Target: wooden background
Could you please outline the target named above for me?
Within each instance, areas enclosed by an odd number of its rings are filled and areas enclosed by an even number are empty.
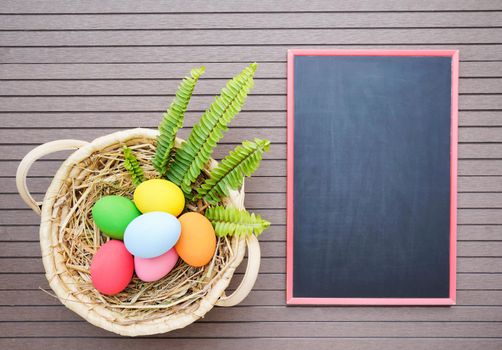
[[[94,0],[76,2],[4,0],[0,2],[0,328],[0,348],[80,349],[100,347],[104,349],[294,349],[435,349],[502,349],[502,98],[502,0],[439,0],[265,1],[126,1]],[[35,145],[59,138],[78,138],[87,140],[116,130],[133,127],[155,127],[171,99],[180,78],[195,66],[206,64],[207,71],[196,90],[186,122],[191,126],[225,81],[252,60],[260,63],[254,91],[218,151],[219,156],[246,137],[267,137],[274,143],[256,176],[248,182],[246,206],[270,219],[274,226],[260,238],[263,256],[260,276],[251,295],[239,307],[212,310],[205,319],[182,330],[146,339],[124,339],[96,328],[61,306],[59,302],[39,289],[47,287],[41,262],[38,235],[39,218],[16,195],[14,174],[20,159]],[[285,92],[286,50],[290,48],[448,48],[460,50],[460,105],[458,267],[458,305],[453,307],[285,307]],[[40,199],[65,154],[55,154],[37,163],[31,173],[30,186]]]

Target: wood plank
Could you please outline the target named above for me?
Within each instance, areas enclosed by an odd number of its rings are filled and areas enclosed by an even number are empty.
[[[57,306],[62,303],[52,295],[53,293],[49,288],[47,282],[43,282],[36,290],[4,290],[0,291],[1,300],[0,307],[13,306],[21,307],[36,306]],[[457,305],[468,306],[498,306],[502,305],[502,291],[459,291],[457,297]],[[281,306],[285,305],[285,296],[284,291],[252,291],[240,306]],[[45,317],[41,315],[33,314],[29,314],[25,316],[30,321],[58,320],[58,315],[54,316],[50,314]],[[16,316],[1,321],[17,321]],[[357,321],[366,321],[364,317]],[[403,317],[394,319],[397,321]],[[47,293],[39,288],[43,288]],[[0,319],[2,319],[1,314],[0,310]],[[2,274],[0,278],[4,279]],[[8,318],[8,315],[3,316]]]
[[[488,94],[495,93],[500,93],[500,87],[502,87],[502,78],[488,78],[480,79],[471,78],[467,79],[461,79],[459,85],[459,94],[474,93],[480,93],[478,94],[484,93]]]
[[[0,55],[3,63],[98,63],[102,62],[111,63],[126,62],[130,63],[159,62],[179,62],[182,56],[185,63],[198,62],[246,62],[279,61],[283,62],[286,58],[286,54],[291,45],[243,46],[226,46],[222,43],[218,46],[180,46],[164,47],[160,46],[144,47],[56,47],[26,48],[16,47],[0,48]],[[470,45],[437,43],[430,43],[425,45],[415,44],[369,44],[363,45],[337,45],[337,48],[356,49],[453,49],[461,51],[461,60],[479,60],[498,61],[502,60],[502,44],[484,44]],[[297,44],[293,46],[299,48],[326,49],[334,45]]]
[[[502,192],[502,176],[487,177],[479,176],[474,176],[462,177],[458,178],[458,193],[467,192],[471,193],[490,192]],[[282,193],[286,192],[286,178],[282,177],[251,177],[246,179],[246,194],[255,193],[268,193],[266,192]],[[37,198],[42,199],[52,179],[51,177],[31,177],[28,181],[29,188],[32,194],[38,195]],[[13,194],[17,193],[14,176],[9,178],[0,178],[0,193]],[[4,148],[9,146],[0,146],[0,155],[3,147]],[[33,146],[24,146],[30,150]]]
[[[458,151],[463,159],[473,159],[477,158],[488,159],[492,158],[494,159],[498,159],[502,158],[502,144],[491,144],[493,143],[485,144],[473,144],[466,143],[458,145]],[[463,137],[468,137],[472,140],[475,136],[464,133]],[[493,140],[495,138],[494,135],[486,135],[486,131],[482,133],[489,137],[486,137]]]
[[[0,15],[0,30],[75,30],[116,29],[212,29],[267,28],[271,29],[284,28],[378,28],[441,27],[485,27],[498,26],[502,20],[502,14],[498,12],[443,12],[411,13],[407,12],[367,13],[363,12],[353,13],[349,16],[344,13],[321,13],[217,13],[210,15],[193,13],[161,14],[132,14],[110,15],[105,14],[81,15],[41,15],[35,14],[31,16],[19,15]]]
[[[0,241],[32,241],[39,242],[39,223],[37,224],[27,226],[25,225],[12,225],[14,226],[4,225],[3,222],[0,226]],[[260,235],[260,241],[277,241],[285,239],[285,225],[272,225],[266,230],[267,235]],[[477,232],[478,236],[484,235],[485,239],[483,240],[497,240],[496,231],[494,234],[490,231],[485,232],[481,229]],[[21,215],[31,214],[28,209],[18,213]],[[484,239],[476,239],[480,241]]]
[[[246,183],[245,188],[246,194],[253,193],[280,192],[286,192],[286,180],[282,177],[251,177],[246,179]],[[45,178],[30,178],[28,182],[30,191],[33,194],[38,194],[37,198],[43,199],[42,193],[44,195],[52,179],[46,176]],[[15,182],[15,178],[0,178],[0,193],[10,193],[14,194],[17,193]]]
[[[378,350],[382,349],[449,350],[453,348],[463,349],[481,348],[485,350],[499,350],[502,345],[502,339],[485,339],[473,338],[469,339],[439,338],[418,339],[414,338],[328,338],[294,338],[253,338],[231,339],[216,338],[190,339],[169,339],[169,345],[175,348],[190,348],[204,350],[218,349],[223,350],[232,350],[238,348],[242,348],[250,350],[288,350],[292,348],[301,348],[305,349],[312,348],[318,350],[330,350],[334,348],[342,348],[346,350]],[[76,350],[92,348],[108,348],[115,347],[125,350],[136,349],[140,347],[146,347],[150,350],[164,350],[166,346],[166,339],[128,339],[118,338],[106,339],[86,338],[84,342],[81,338],[63,338],[48,338],[38,339],[12,338],[0,339],[0,346],[13,350],[40,347],[51,349],[71,348]]]
[[[80,79],[152,79],[175,80],[176,83],[194,67],[202,64],[207,68],[199,84],[206,86],[210,83],[210,79],[229,79],[243,68],[248,61],[223,63],[217,62],[206,62],[202,56],[200,62],[194,63],[182,63],[178,62],[172,63],[155,62],[147,63],[72,63],[46,64],[41,63],[31,64],[8,64],[0,65],[0,79],[25,80],[56,79],[61,80]],[[502,77],[502,62],[460,62],[460,76],[466,83],[468,78],[496,78]],[[257,80],[262,79],[286,79],[286,65],[285,56],[278,62],[260,62],[255,76]],[[257,81],[255,89],[262,83]]]
[[[244,325],[236,323],[212,324],[207,323],[196,323],[187,328],[173,331],[160,337],[167,338],[208,338],[213,337],[216,331],[220,338],[265,337],[270,338],[277,337],[281,338],[288,337],[308,337],[314,332],[319,338],[330,337],[399,337],[409,336],[433,338],[438,337],[458,338],[473,337],[482,337],[489,338],[498,337],[502,332],[502,324],[496,323],[489,324],[464,322],[460,323],[444,323],[439,327],[435,323],[391,322],[378,323],[372,322],[331,322],[317,323],[313,322],[265,323],[251,323]],[[3,322],[2,326],[4,331],[12,337],[76,337],[117,337],[111,333],[84,322],[35,322],[24,323],[12,322]]]
[[[243,30],[237,29],[202,31],[183,30],[171,31],[168,36],[162,31],[146,31],[138,30],[116,31],[12,31],[0,32],[0,46],[6,47],[82,46],[172,46],[187,42],[191,45],[221,45],[222,41],[227,45],[238,45],[245,41],[247,45],[268,45],[273,44],[290,45],[307,44],[312,45],[367,44],[371,42],[375,44],[385,44],[396,43],[417,44],[431,43],[454,44],[463,43],[487,44],[498,43],[502,33],[502,28],[473,28],[393,29],[374,29],[370,31],[363,29],[257,29]]]
[[[126,111],[124,112],[95,112],[89,113],[83,112],[61,113],[56,113],[38,112],[44,117],[34,120],[33,113],[4,113],[0,114],[4,127],[9,128],[28,128],[39,127],[46,128],[65,127],[69,128],[79,125],[84,128],[89,127],[100,127],[104,128],[119,125],[122,129],[140,127],[157,128],[162,116],[163,111],[139,113]],[[236,127],[285,127],[285,113],[269,111],[264,112],[254,111],[241,111],[238,116],[231,122],[231,128]],[[185,127],[192,127],[201,117],[203,111],[192,111],[186,113],[184,123]]]
[[[502,262],[500,258],[480,257],[463,257],[457,259],[457,272],[482,273],[502,273]]]
[[[3,152],[2,160],[20,160],[29,152],[37,146],[33,145],[0,145],[0,155]],[[263,159],[267,159],[271,160],[278,159],[285,159],[286,151],[286,144],[282,143],[273,143],[270,148],[269,151],[263,154]],[[219,161],[237,146],[237,143],[220,143],[214,150],[212,157]],[[72,152],[70,151],[61,151],[53,153],[41,158],[41,160],[54,160],[59,161],[64,160],[70,156]],[[0,179],[0,193],[3,184]]]
[[[476,291],[485,290],[498,290],[502,289],[502,274],[490,273],[461,273],[457,275],[457,289],[462,290],[472,290]],[[11,294],[15,301],[17,299],[16,292],[27,289],[34,290],[41,288],[48,289],[48,284],[43,274],[0,274],[0,279],[8,284],[9,288],[13,290]],[[267,290],[284,291],[286,286],[285,281],[286,279],[284,273],[260,273],[253,288],[254,291],[263,291]],[[236,273],[231,281],[228,289],[233,290],[238,286],[243,275]],[[5,305],[14,305],[8,298],[0,300],[0,304]],[[41,291],[39,292],[41,296],[42,293],[55,303],[58,303],[57,299]],[[17,298],[22,302],[27,302],[32,303],[32,299],[25,299]],[[479,299],[477,303],[482,303]],[[0,293],[4,293],[2,290]]]
[[[261,167],[256,171],[255,176],[285,176],[285,160],[266,160],[262,160]],[[53,176],[59,167],[61,162],[57,161],[38,161],[32,167],[29,173],[33,176]],[[0,163],[0,176],[7,176],[14,177],[18,162],[14,161],[4,161]]]
[[[0,290],[9,289],[36,289],[40,286],[47,286],[45,281],[44,270],[41,258],[17,257],[11,258],[1,258],[2,265],[0,268],[1,277]],[[465,272],[497,272],[500,268],[501,261],[497,260],[499,258],[471,258],[467,262],[467,267]],[[284,258],[276,258],[262,257],[260,267],[260,272],[265,273],[285,273],[285,263]],[[245,270],[247,259],[245,258],[236,272],[243,274]],[[488,266],[486,259],[492,259],[493,266]]]
[[[102,111],[162,111],[171,100],[163,96],[76,96],[62,97],[56,96],[34,97],[19,97],[0,97],[0,112],[29,112],[46,111],[50,112],[61,111],[76,111],[81,112]],[[502,99],[497,95],[463,95],[459,100],[459,108],[462,110],[485,110],[502,109]],[[251,111],[285,111],[285,107],[286,100],[284,96],[266,95],[252,95],[248,97],[244,110]],[[214,98],[213,96],[194,96],[191,100],[191,111],[202,111],[210,105]]]
[[[6,129],[2,130],[2,137],[0,143],[4,144],[14,144],[25,143],[28,138],[33,143],[41,143],[61,138],[71,138],[91,141],[96,138],[114,132],[124,130],[120,128],[80,129],[61,129],[56,128],[52,129]],[[285,128],[234,128],[231,123],[229,130],[222,139],[221,143],[231,143],[235,148],[235,144],[239,144],[246,139],[252,139],[256,137],[269,139],[273,143],[284,143],[286,139],[286,132]],[[192,129],[184,128],[179,131],[177,135],[182,138],[187,138]],[[23,130],[21,134],[19,130]],[[270,147],[273,148],[274,144]]]
[[[126,95],[137,96],[145,96],[152,95],[168,97],[172,98],[179,84],[178,79],[168,80],[153,79],[145,80],[127,80],[131,78],[126,78],[119,80],[4,80],[0,86],[0,96],[12,96],[122,96]],[[482,93],[489,94],[502,93],[502,78],[480,78],[460,79],[459,90],[461,94],[468,93]],[[250,95],[261,95],[265,94],[286,95],[286,82],[284,78],[264,78],[257,81]],[[218,95],[225,82],[225,78],[211,80],[207,79],[202,82],[193,96],[204,95]]]
[[[0,79],[19,79],[23,80],[44,79],[59,79],[63,80],[74,79],[165,79],[175,80],[177,85],[180,79],[196,66],[204,65],[206,69],[200,80],[200,84],[210,84],[211,79],[228,79],[242,70],[245,65],[250,63],[246,61],[222,63],[218,62],[206,62],[201,56],[201,62],[195,63],[176,62],[128,63],[114,63],[82,64],[78,63],[44,64],[18,64],[0,65]],[[461,67],[466,67],[465,77],[477,77],[476,72],[483,70],[483,76],[502,76],[502,65],[495,62],[463,62]],[[268,78],[273,79],[285,78],[286,74],[285,59],[280,62],[260,62],[255,75],[256,79]]]
[[[502,273],[502,257],[482,257],[476,256],[474,257],[460,257],[457,262],[458,266],[458,272],[462,273],[466,272],[473,273]],[[44,269],[41,258],[17,257],[12,258],[0,258],[0,273],[9,274],[23,273],[22,274],[44,273]],[[284,257],[274,258],[266,257],[262,257],[260,267],[260,273],[286,273],[286,262]],[[21,282],[17,282],[18,279],[24,279],[23,275],[4,276],[11,282],[7,283],[5,281],[0,285],[0,289],[27,289],[14,286]],[[244,259],[236,272],[243,274],[246,269],[247,259]]]
[[[493,77],[498,77],[502,76],[502,66],[501,62],[462,62],[461,65],[462,73],[462,77],[469,78],[480,77],[484,78]]]
[[[2,113],[0,116],[3,128],[52,128],[56,127],[61,128],[75,127],[77,125],[82,128],[87,127],[97,127],[104,128],[116,126],[123,128],[133,128],[139,125],[144,127],[155,128],[157,127],[162,116],[162,111],[154,112],[132,112],[128,111],[122,112],[74,112],[70,113],[60,112],[47,112],[39,113],[44,118],[33,118],[33,113],[28,112]],[[232,122],[231,127],[286,127],[286,116],[285,112],[272,112],[268,111],[264,112],[243,110]],[[502,126],[502,111],[459,111],[459,126]],[[185,126],[190,127],[197,122],[202,113],[190,111],[185,114]],[[166,98],[166,105],[170,99]]]
[[[163,111],[168,105],[171,99],[161,96],[143,96],[139,97],[131,96],[82,97],[76,96],[74,97],[0,97],[0,111],[20,111],[24,112],[31,111],[142,111]],[[244,109],[250,111],[285,111],[285,98],[282,96],[264,95],[251,95],[247,99]],[[468,105],[474,103],[479,103],[479,109],[487,108],[498,103],[490,96],[482,95],[484,96],[466,96],[464,103]],[[190,107],[191,111],[203,111],[213,102],[214,96],[194,96],[191,100]]]
[[[492,175],[497,176],[502,175],[502,160],[459,160],[459,176],[472,175]],[[286,171],[285,164],[285,160],[275,160],[263,159],[261,165],[254,175],[257,177],[266,176],[285,176]],[[39,161],[34,164],[30,171],[31,176],[53,176],[56,172],[60,165],[60,161]],[[18,165],[18,161],[4,161],[0,163],[0,176],[5,177],[14,177],[16,169]]]
[[[460,142],[502,142],[502,128],[495,127],[485,128],[467,127],[459,128],[459,140],[463,140]]]
[[[457,289],[474,290],[480,290],[487,289],[485,290],[496,289],[502,289],[502,274],[459,274],[457,281]],[[264,284],[266,283],[264,280]]]
[[[251,209],[286,209],[286,194],[283,190],[282,193],[276,193],[274,188],[272,191],[262,191],[264,190],[258,187],[259,193],[255,193],[248,191],[246,186],[245,207]],[[491,193],[484,192],[480,193],[460,193],[458,196],[458,208],[462,209],[467,208],[495,208],[502,209],[502,193]],[[0,203],[0,210],[7,209],[27,209],[27,207],[18,194],[2,194],[3,199]],[[264,182],[263,178],[258,178]]]
[[[264,176],[285,176],[285,160],[271,160],[265,159],[261,161],[261,167],[253,174],[257,177]],[[34,164],[30,171],[31,176],[53,176],[59,167],[61,162],[57,161],[39,161]],[[0,176],[7,176],[14,177],[18,162],[14,161],[4,161],[0,163]]]
[[[502,226],[498,225],[472,225],[459,225],[457,229],[458,241],[502,241]],[[0,225],[0,241],[33,241],[38,242],[39,238],[39,223],[34,224],[29,226],[23,225],[7,226],[9,225]],[[260,236],[260,241],[284,241],[286,236],[286,229],[284,225],[271,225],[264,234]],[[18,212],[18,215],[26,215],[26,211]]]
[[[457,240],[502,240],[502,227],[495,225],[482,225],[459,225],[457,229]]]
[[[466,307],[458,306],[446,308],[412,307],[395,308],[391,307],[358,307],[354,308],[332,307],[262,307],[259,306],[250,308],[237,307],[227,308],[214,308],[211,312],[207,314],[204,320],[208,322],[221,320],[230,321],[256,321],[260,320],[273,321],[327,321],[351,321],[360,319],[364,319],[369,321],[406,320],[463,320],[467,321],[486,320],[495,321],[501,319],[500,311],[500,307]],[[243,315],[239,318],[239,314],[242,314],[245,310],[249,310],[249,314]],[[484,311],[486,314],[481,315]]]
[[[351,308],[343,307],[307,307],[296,308],[281,306],[272,307],[268,306],[237,306],[230,308],[214,308],[198,323],[211,322],[258,322],[262,321],[275,322],[307,321],[314,322],[359,321],[378,322],[399,321],[462,322],[501,322],[500,307],[478,306],[457,306],[445,308],[415,307],[355,307]],[[59,303],[54,305],[0,306],[0,321],[16,321],[20,322],[29,321],[82,321],[80,317]],[[264,291],[263,293],[285,293],[279,292]]]
[[[468,290],[493,290],[502,289],[502,274],[459,274],[457,280],[457,289]],[[255,290],[285,290],[285,275],[281,274],[259,274],[254,287]],[[238,287],[238,282],[235,278],[231,280],[229,288],[232,289]]]
[[[103,1],[95,0],[90,0],[83,3],[77,3],[70,6],[63,0],[56,0],[49,3],[44,1],[4,0],[0,13],[5,14],[36,13],[34,14],[48,13],[143,13],[212,12],[220,13],[233,12],[294,12],[298,11],[319,12],[333,12],[352,11],[356,12],[381,11],[395,11],[397,7],[411,11],[434,11],[457,10],[500,10],[501,6],[497,1],[489,0],[460,0],[453,2],[446,0],[430,0],[418,2],[410,0],[404,0],[397,2],[393,0],[383,0],[376,3],[369,0],[355,0],[348,3],[340,2],[331,2],[327,0],[317,0],[306,3],[301,1],[278,0],[272,3],[265,0],[255,0],[252,6],[242,6],[242,4],[220,0],[209,2],[201,0],[193,0],[188,7],[186,2],[179,0],[174,0],[167,3],[150,0],[144,1],[140,4],[132,0],[125,0],[118,3],[110,0]]]
[[[26,129],[16,128],[3,129],[0,144],[6,145],[11,144],[37,144],[46,142],[61,138],[72,138],[90,141],[94,139],[124,129],[119,127],[97,128],[64,128],[42,129],[36,128]],[[241,143],[244,139],[263,138],[267,138],[273,143],[271,148],[275,148],[276,144],[284,144],[286,141],[286,128],[233,127],[231,123],[229,130],[225,135],[221,142],[224,143]],[[502,142],[502,127],[459,127],[459,143]],[[464,145],[459,148],[459,159],[468,158],[477,158],[471,154],[481,150],[478,146]],[[484,153],[498,152],[500,145],[484,145]],[[191,130],[190,128],[183,128],[178,132],[178,136],[182,138],[187,138]],[[472,147],[472,151],[468,150],[467,158],[461,153],[464,149]],[[284,151],[283,145],[277,145],[281,147],[277,152]],[[240,119],[241,115],[235,118]],[[19,130],[23,130],[22,134]]]
[[[479,175],[486,176],[492,176],[502,175],[502,161],[498,160],[461,160],[459,162],[458,173],[460,176],[464,175],[475,176]]]
[[[30,151],[36,146],[32,145],[0,145],[0,154],[3,154],[2,160],[20,160]],[[282,143],[273,143],[268,152],[264,153],[263,158],[266,159],[285,159],[286,153],[286,145]],[[220,160],[236,147],[236,143],[220,143],[215,149],[212,155],[214,159]],[[71,153],[71,151],[63,151],[50,154],[42,158],[42,160],[65,160]],[[0,181],[0,193],[2,188],[3,183]]]
[[[502,242],[477,242],[465,241],[457,242],[457,255],[460,257],[468,257],[481,256],[485,257],[494,256],[501,256],[502,248]]]
[[[502,112],[498,111],[460,111],[459,114],[459,126],[502,126]]]
[[[502,227],[499,225],[474,225],[458,225],[458,241],[502,241]],[[39,238],[39,228],[37,223],[30,226],[17,225],[13,226],[3,225],[0,226],[0,240],[5,242],[14,241],[38,242]],[[266,234],[260,235],[260,241],[284,241],[286,236],[286,229],[284,225],[273,225],[267,229]],[[26,211],[20,211],[17,215],[27,215]]]
[[[502,241],[461,241],[457,243],[458,255],[460,257],[474,257],[478,256],[485,257],[502,257]],[[0,257],[7,258],[24,257],[22,258],[33,257],[41,258],[40,244],[37,242],[27,242],[5,241],[0,246]],[[263,257],[285,257],[286,245],[283,237],[283,239],[279,241],[269,241],[265,240],[261,241],[260,246]],[[8,269],[10,267],[7,266],[4,268]]]
[[[458,195],[458,208],[502,208],[502,193],[462,193]],[[254,196],[249,199],[249,203],[252,205],[258,206],[260,202],[258,202],[257,195],[252,195]]]
[[[93,112],[51,113],[45,112],[38,114],[44,117],[38,118],[33,118],[33,113],[4,113],[0,114],[0,119],[2,119],[2,127],[7,128],[28,128],[39,127],[43,128],[66,127],[74,127],[78,125],[83,128],[88,127],[102,127],[119,126],[122,128],[133,128],[139,126],[153,128],[157,128],[162,116],[163,111],[159,111],[153,112]],[[243,110],[231,123],[231,127],[284,127],[286,124],[286,116],[284,112],[263,111],[265,112]],[[187,127],[191,127],[198,121],[202,114],[202,111],[191,111],[186,113],[184,124]],[[477,114],[473,118],[481,119],[486,114],[483,112],[468,112]],[[498,119],[496,115],[492,113],[492,118],[488,117],[492,125]],[[166,98],[166,108],[171,99]]]
[[[502,192],[502,177],[498,176],[490,177],[486,177],[471,176],[467,177],[458,177],[458,192]]]
[[[491,224],[502,224],[502,210],[496,209],[458,209],[458,223],[462,225],[463,224],[484,224],[482,225]]]
[[[458,209],[469,208],[502,208],[502,193],[458,193]],[[286,208],[286,193],[250,193],[246,195],[246,200],[245,204],[247,208],[260,208],[265,209],[282,208]],[[11,204],[6,204],[5,208],[10,209],[21,209],[25,208],[24,202],[15,199],[16,195],[5,195],[7,200],[10,196],[11,200],[6,201]],[[4,207],[0,203],[0,208]]]
[[[458,221],[459,225],[502,225],[502,209],[458,209]],[[30,210],[0,210],[0,226],[23,225],[40,225],[40,219],[35,213]],[[286,217],[284,208],[275,210],[271,209],[260,209],[258,210],[254,210],[255,213],[261,215],[274,225],[285,225]]]
[[[38,80],[34,81],[26,80],[13,80],[3,81],[0,87],[0,95],[4,96],[25,96],[29,95],[44,96],[59,96],[63,95],[82,96],[111,96],[124,95],[139,96],[152,95],[163,96],[166,98],[172,99],[180,82],[180,79],[166,80],[126,80],[123,79],[119,80]],[[256,84],[250,95],[257,95],[262,94],[285,95],[285,89],[286,83],[284,79],[259,79]],[[225,84],[227,78],[219,78],[217,79],[206,79],[199,84],[196,91],[192,96],[209,95],[217,95]],[[496,79],[481,79],[480,85],[489,90],[497,90],[498,85]],[[240,69],[233,72],[236,74],[245,67],[245,64],[241,64]],[[469,82],[474,79],[468,79]]]

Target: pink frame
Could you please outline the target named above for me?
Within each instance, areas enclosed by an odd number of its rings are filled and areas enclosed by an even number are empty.
[[[354,305],[454,305],[456,301],[456,253],[457,219],[457,166],[458,122],[458,88],[459,66],[459,52],[455,50],[330,50],[308,49],[294,49],[288,51],[287,76],[287,273],[286,294],[287,304],[311,304]],[[294,208],[293,203],[294,175],[294,56],[440,56],[452,58],[451,133],[450,159],[451,163],[450,170],[451,183],[450,212],[450,289],[448,298],[299,298],[293,297],[293,226]]]

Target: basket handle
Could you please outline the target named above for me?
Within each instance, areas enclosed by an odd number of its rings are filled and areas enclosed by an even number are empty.
[[[42,144],[29,152],[22,160],[17,168],[16,179],[16,184],[19,194],[26,204],[38,214],[41,214],[41,203],[36,201],[31,195],[27,187],[27,175],[29,170],[34,162],[44,156],[56,152],[66,150],[77,149],[87,144],[87,142],[78,140],[68,139],[63,139]]]
[[[248,251],[248,260],[245,274],[241,283],[233,293],[227,296],[224,293],[215,304],[219,306],[230,307],[239,304],[249,294],[253,287],[257,278],[259,270],[261,256],[259,242],[255,235],[250,235],[246,238],[246,242]]]

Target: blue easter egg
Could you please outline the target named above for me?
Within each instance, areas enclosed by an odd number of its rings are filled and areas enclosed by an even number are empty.
[[[129,223],[125,231],[124,236],[124,243],[128,251],[135,256],[142,258],[152,258],[160,256],[170,250],[176,243],[180,237],[181,229],[181,224],[175,216],[164,212],[150,212],[139,216]]]

